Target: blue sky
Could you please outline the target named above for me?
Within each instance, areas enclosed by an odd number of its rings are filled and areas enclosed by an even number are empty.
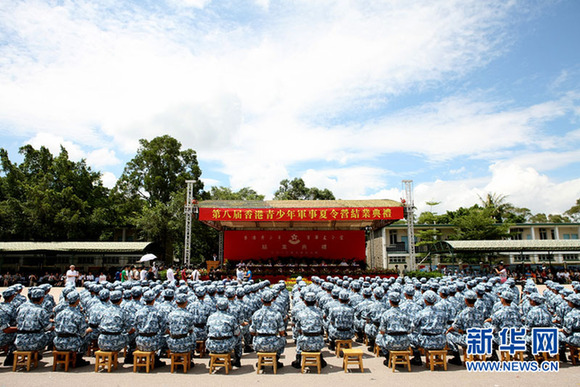
[[[169,134],[197,152],[206,187],[218,185],[239,189],[247,185],[270,198],[283,178],[302,177],[308,185],[331,189],[339,199],[402,198],[402,179],[414,180],[415,203],[420,211],[427,210],[426,201],[441,201],[433,210],[440,212],[474,204],[489,191],[507,196],[507,201],[535,212],[560,213],[571,207],[580,196],[580,27],[580,1],[458,0],[450,1],[267,1],[181,0],[121,1],[0,1],[0,145],[17,161],[20,145],[47,146],[56,154],[62,143],[75,161],[83,158],[103,175],[104,184],[111,187],[137,149],[139,139]]]

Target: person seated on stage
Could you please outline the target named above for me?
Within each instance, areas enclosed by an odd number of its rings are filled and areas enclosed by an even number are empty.
[[[339,265],[340,266],[348,266],[348,264],[345,259],[342,259]]]

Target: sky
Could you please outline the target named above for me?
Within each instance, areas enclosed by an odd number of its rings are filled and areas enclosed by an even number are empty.
[[[250,187],[270,200],[283,179],[303,178],[307,186],[330,189],[339,199],[403,199],[403,180],[413,180],[414,202],[419,211],[443,212],[475,204],[488,193],[505,195],[507,201],[536,213],[563,213],[580,198],[580,25],[580,1],[571,0],[422,0],[361,1],[337,0],[248,1],[210,0],[0,0],[0,147],[7,149],[11,160],[19,162],[18,148],[26,144],[48,147],[55,155],[63,145],[73,160],[85,159],[92,169],[101,172],[103,183],[110,188],[139,149],[139,140],[169,134],[196,151],[207,191],[211,186]],[[441,203],[429,208],[429,200]]]

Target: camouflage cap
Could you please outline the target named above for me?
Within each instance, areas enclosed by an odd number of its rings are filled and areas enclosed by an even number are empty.
[[[80,300],[80,296],[78,292],[75,290],[73,290],[66,295],[66,300],[69,304],[73,304]]]
[[[229,306],[228,302],[226,299],[222,298],[220,298],[217,302],[216,306],[218,310],[227,310]]]
[[[115,302],[120,301],[123,297],[123,293],[119,290],[115,290],[110,293],[110,298],[111,302]]]

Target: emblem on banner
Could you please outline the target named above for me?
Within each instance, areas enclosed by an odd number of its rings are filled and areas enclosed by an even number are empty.
[[[292,234],[288,242],[293,245],[296,245],[300,243],[301,241],[299,239],[297,234]]]

